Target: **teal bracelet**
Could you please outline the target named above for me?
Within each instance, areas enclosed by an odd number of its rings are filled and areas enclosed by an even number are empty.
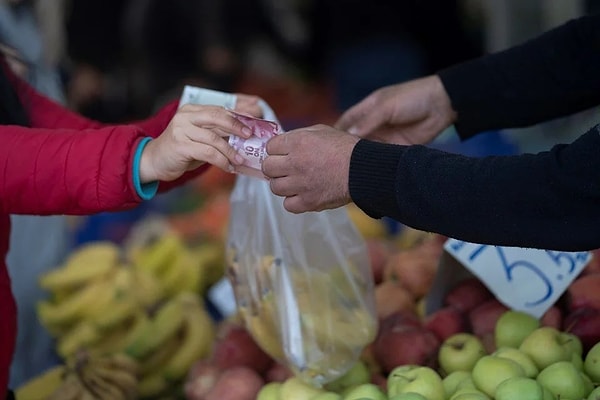
[[[149,137],[145,137],[147,138],[142,139],[139,144],[134,155],[133,166],[133,181],[135,189],[138,195],[144,200],[149,200],[153,198],[156,194],[158,189],[159,181],[150,182],[145,184],[141,184],[140,179],[140,163],[141,157],[143,150],[148,142],[149,142],[153,139]]]

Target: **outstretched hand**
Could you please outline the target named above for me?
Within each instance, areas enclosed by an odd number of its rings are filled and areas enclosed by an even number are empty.
[[[316,125],[309,127],[293,130],[281,135],[273,137],[267,144],[267,152],[269,156],[263,161],[262,170],[266,177],[270,179],[270,187],[274,194],[285,197],[284,202],[285,209],[294,213],[299,213],[309,211],[318,211],[340,207],[351,202],[348,185],[350,159],[353,149],[359,138],[325,125]]]
[[[187,171],[193,170],[207,162],[227,171],[232,171],[234,165],[239,165],[244,161],[228,143],[227,137],[234,135],[244,138],[251,136],[251,130],[231,114],[231,112],[222,107],[214,106],[186,104],[178,110],[163,133],[158,137],[147,144],[142,154],[140,164],[140,181],[144,183],[155,181],[171,181],[177,179]]]
[[[335,127],[358,136],[387,143],[407,145],[428,143],[454,122],[456,115],[441,81],[437,75],[427,77],[381,88],[373,92],[364,99],[346,111],[337,122]]]

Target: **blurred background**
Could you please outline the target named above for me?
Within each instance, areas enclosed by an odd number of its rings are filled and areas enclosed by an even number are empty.
[[[161,0],[0,0],[0,42],[15,51],[24,75],[37,89],[81,114],[103,122],[123,122],[148,116],[164,103],[180,96],[183,86],[187,84],[224,91],[248,93],[262,97],[275,111],[285,130],[317,123],[334,124],[339,114],[377,88],[430,74],[455,63],[513,46],[574,17],[599,11],[600,0]],[[158,197],[131,212],[103,214],[82,218],[15,217],[9,266],[21,310],[34,307],[33,300],[43,295],[29,277],[57,265],[73,247],[88,241],[108,239],[121,242],[134,222],[147,214],[187,215],[204,206],[196,218],[184,218],[195,229],[222,211],[207,193],[223,178],[207,176],[204,181]],[[570,142],[597,119],[597,110],[588,110],[580,114],[525,129],[495,132],[459,144],[451,129],[432,145],[473,156],[543,151],[558,142]],[[42,334],[35,330],[20,330],[18,351],[11,379],[13,386],[43,369],[51,357],[51,346],[32,344],[33,339],[26,336]],[[39,246],[41,265],[32,267],[30,248],[37,240],[46,247]],[[34,313],[31,321],[20,320],[20,326],[37,324]],[[392,221],[386,221],[388,230],[402,229]]]

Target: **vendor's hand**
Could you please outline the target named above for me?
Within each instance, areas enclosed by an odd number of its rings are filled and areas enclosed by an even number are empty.
[[[345,112],[336,123],[335,127],[349,132],[358,136],[389,143],[400,144],[423,144],[431,141],[456,120],[456,114],[452,108],[450,100],[437,74],[427,77],[381,88],[373,92],[364,99]]]
[[[231,173],[234,165],[240,165],[243,161],[242,157],[228,144],[227,137],[233,134],[240,137],[246,138],[251,135],[251,130],[231,114],[231,112],[222,107],[214,106],[186,104],[179,109],[161,135],[147,144],[142,154],[140,162],[140,179],[142,183],[154,181],[168,181],[175,180],[187,171],[193,170],[207,162]]]
[[[354,147],[360,138],[324,125],[317,125],[310,127],[294,130],[274,137],[267,142],[267,152],[269,156],[263,161],[262,168],[263,173],[270,179],[270,186],[273,193],[280,196],[284,196],[284,207],[289,211],[295,213],[310,211],[318,211],[340,207],[351,202],[348,183],[350,158]]]
[[[259,118],[263,118],[263,111],[259,104],[260,98],[256,96],[236,93],[237,101],[234,110],[241,113],[253,116]]]

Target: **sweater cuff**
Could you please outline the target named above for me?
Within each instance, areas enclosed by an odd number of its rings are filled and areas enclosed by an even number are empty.
[[[142,153],[144,149],[148,142],[149,142],[153,139],[149,137],[146,137],[141,140],[138,145],[134,155],[133,166],[133,179],[134,187],[138,196],[144,200],[149,200],[153,198],[157,192],[159,183],[158,181],[150,182],[145,184],[141,184],[140,177],[140,166],[139,168]]]
[[[395,180],[399,160],[403,152],[398,150],[407,146],[386,144],[362,139],[355,146],[351,155],[349,175],[349,190],[352,201],[368,215],[374,218],[380,218],[389,214],[389,210],[396,209],[396,200],[397,194]]]

